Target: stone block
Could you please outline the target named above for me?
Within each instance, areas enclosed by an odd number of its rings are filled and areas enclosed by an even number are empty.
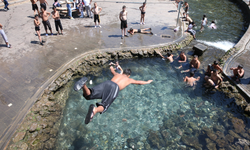
[[[194,51],[195,50],[194,54],[200,56],[206,51],[208,47],[200,43],[199,43],[193,46]]]

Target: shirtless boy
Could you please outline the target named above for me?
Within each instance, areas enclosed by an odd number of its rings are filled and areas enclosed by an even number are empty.
[[[184,11],[183,15],[185,18],[185,16],[188,12],[189,8],[189,4],[186,2],[185,1],[183,7]]]
[[[205,82],[206,80],[205,86],[211,86],[215,88],[218,88],[219,84],[222,82],[222,78],[218,75],[218,70],[214,69],[213,68],[211,75],[211,77],[205,76]]]
[[[150,28],[140,29],[136,29],[130,28],[130,30],[128,30],[128,34],[129,32],[132,36],[135,32],[136,33],[148,34],[152,34],[152,35],[154,34],[150,31],[147,30],[153,30]]]
[[[63,31],[62,33],[63,28],[60,20],[60,16],[58,11],[57,11],[55,6],[53,6],[53,12],[51,13],[54,20],[55,20],[55,24],[56,30],[58,33],[59,34],[60,34],[59,31],[59,27],[61,31],[62,36],[63,35]]]
[[[160,52],[156,52],[165,60],[166,59],[170,61],[171,62],[175,61],[173,59],[173,55],[171,53],[167,52],[167,57],[164,57]]]
[[[46,9],[46,4],[49,5],[47,1],[48,0],[39,0],[40,2],[40,6],[42,9],[43,7],[45,11]]]
[[[190,72],[188,71],[193,72],[195,73],[197,70],[198,68],[199,70],[200,65],[200,61],[198,60],[198,56],[196,55],[193,56],[195,57],[191,60],[190,65],[190,69],[183,71],[181,71],[181,73],[186,72]]]
[[[99,24],[99,28],[101,28],[100,21],[100,15],[99,14],[102,10],[102,8],[97,6],[97,4],[95,1],[94,6],[91,10],[94,14],[94,15],[95,29],[97,26],[96,27],[96,22],[97,20]]]
[[[146,7],[146,3],[144,2],[142,6],[139,7],[140,11],[141,11],[141,15],[140,24],[144,24],[143,25],[145,24],[145,19]]]
[[[180,63],[186,63],[187,59],[187,58],[184,52],[182,51],[178,57],[176,58],[180,59],[177,61]],[[178,69],[182,68],[182,64],[181,66],[175,68]]]
[[[241,65],[237,65],[239,66],[235,68],[230,68],[230,70],[233,70],[233,74],[235,75],[231,76],[231,78],[236,78],[237,83],[240,79],[241,78],[245,77],[244,76],[244,72],[243,65],[239,64]]]
[[[119,18],[121,22],[121,29],[122,35],[121,39],[123,39],[124,36],[128,37],[128,35],[126,35],[127,21],[127,15],[126,6],[125,5],[121,8],[124,9],[120,12],[119,17]]]
[[[190,86],[194,86],[197,80],[198,82],[200,78],[201,77],[194,78],[194,72],[190,72],[190,77],[186,76],[184,79],[184,83],[185,82]]]
[[[37,4],[36,5],[37,0],[30,0],[32,4],[32,10],[34,11],[34,15],[36,15],[36,9],[38,14],[39,14],[39,10]]]
[[[88,88],[85,83],[87,82],[88,78],[86,77],[81,78],[80,80],[76,82],[74,86],[74,90],[77,91],[81,89],[83,90],[83,96],[84,96],[86,100],[98,99],[102,99],[101,103],[96,103],[97,107],[95,107],[92,103],[89,107],[88,112],[85,119],[85,124],[88,124],[93,118],[96,113],[100,113],[101,114],[107,111],[109,107],[116,98],[118,95],[119,91],[123,90],[126,87],[131,84],[138,84],[140,85],[149,84],[154,80],[143,81],[139,81],[129,78],[131,73],[131,69],[125,69],[123,73],[123,74],[116,73],[113,67],[111,65],[110,69],[112,74],[113,74],[113,77],[110,82],[110,80],[104,82],[92,88]]]
[[[52,30],[50,23],[48,19],[50,15],[50,13],[48,12],[46,12],[46,9],[45,11],[43,7],[41,8],[40,17],[42,18],[42,22],[44,26],[46,32],[46,36],[48,36],[47,27],[47,25],[51,33],[51,35],[53,35]]]
[[[38,15],[35,15],[34,23],[35,27],[35,30],[38,36],[38,38],[40,42],[41,45],[43,45],[40,32],[40,27],[39,27],[41,23],[40,23]]]

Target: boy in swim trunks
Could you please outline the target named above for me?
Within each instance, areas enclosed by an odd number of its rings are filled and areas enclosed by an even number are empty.
[[[141,15],[140,24],[142,25],[143,24],[144,26],[145,22],[145,15],[146,11],[145,13],[146,9],[146,3],[144,2],[142,6],[139,7],[140,11],[141,11]]]
[[[42,9],[43,7],[45,11],[46,9],[46,4],[49,5],[47,1],[48,0],[39,0],[40,2],[40,6]]]
[[[185,18],[185,16],[188,12],[189,8],[189,4],[186,2],[185,1],[183,7],[184,11],[183,15]]]
[[[222,82],[222,78],[218,75],[218,70],[214,69],[213,68],[211,75],[211,77],[205,76],[205,81],[207,82],[203,85],[207,86],[211,86],[215,88],[218,88],[220,83]]]
[[[30,0],[32,4],[32,10],[34,11],[34,15],[36,15],[36,9],[38,14],[39,14],[39,10],[37,5],[36,2],[38,1],[34,0]]]
[[[41,23],[40,23],[38,15],[35,15],[34,23],[35,27],[35,30],[38,36],[38,38],[40,42],[41,45],[43,45],[40,32],[40,27],[39,27]]]
[[[100,15],[99,14],[102,10],[102,8],[97,6],[97,4],[95,1],[94,6],[91,10],[93,12],[94,16],[95,28],[98,26],[96,26],[96,22],[97,20],[99,24],[99,28],[101,28],[100,21]]]
[[[116,73],[113,67],[111,65],[110,67],[111,73],[113,74],[113,78],[100,84],[95,86],[92,88],[88,88],[85,83],[87,82],[88,78],[84,77],[77,81],[74,86],[74,90],[77,91],[81,89],[83,90],[83,95],[86,99],[87,100],[98,99],[102,99],[101,103],[96,103],[96,108],[92,103],[89,107],[89,109],[85,119],[85,124],[88,124],[93,118],[96,113],[100,113],[101,114],[107,111],[110,106],[114,100],[115,100],[118,95],[119,91],[123,90],[126,87],[131,84],[136,84],[140,85],[149,84],[154,80],[143,81],[139,81],[129,78],[131,73],[131,69],[125,69],[123,73],[123,74]]]
[[[61,31],[62,36],[63,35],[63,31],[62,33],[63,28],[60,20],[60,15],[58,11],[57,11],[55,6],[53,6],[53,9],[52,16],[55,21],[56,32],[57,30],[59,36],[60,32],[59,34],[59,27]]]
[[[230,68],[230,70],[233,70],[233,73],[234,75],[230,77],[234,79],[235,77],[236,79],[236,81],[239,82],[241,77],[242,79],[244,76],[244,72],[243,65],[239,64],[241,65],[237,65],[239,66],[235,68]]]
[[[121,39],[123,39],[124,36],[128,37],[127,33],[126,35],[127,21],[127,15],[126,6],[125,5],[121,8],[124,9],[120,12],[119,17],[119,18],[121,22],[121,29],[122,35]]]
[[[190,77],[186,76],[184,79],[184,83],[185,82],[190,86],[194,86],[197,80],[198,82],[200,78],[201,77],[194,78],[194,72],[190,72]]]
[[[149,30],[153,30],[150,28],[140,29],[136,29],[130,28],[130,30],[128,30],[128,34],[129,33],[132,35],[135,33],[150,34],[152,34],[152,35],[154,34],[150,31],[146,31]]]
[[[41,8],[40,17],[42,18],[42,22],[44,26],[46,32],[46,36],[48,36],[47,27],[48,27],[51,33],[51,35],[53,35],[52,30],[50,23],[48,19],[49,19],[50,13],[48,12],[46,12],[46,9],[45,11],[43,7]]]
[[[3,27],[1,23],[0,25],[0,33],[2,36],[5,42],[7,47],[10,48],[11,48],[11,44],[8,43],[8,39],[3,29],[2,30]]]

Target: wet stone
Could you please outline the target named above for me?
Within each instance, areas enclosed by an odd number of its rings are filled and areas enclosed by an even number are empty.
[[[236,133],[231,130],[229,130],[229,134],[233,136],[235,138],[240,139],[242,137],[240,136]]]
[[[208,138],[205,139],[207,144],[206,145],[207,149],[210,150],[216,150],[216,144],[213,142]]]
[[[234,137],[229,134],[228,133],[225,137],[225,138],[228,142],[233,143],[234,141]]]
[[[195,54],[199,56],[200,56],[206,51],[208,47],[200,43],[199,43],[195,45],[194,45],[193,49],[195,50]]]
[[[192,137],[184,135],[184,136],[181,137],[181,141],[185,144],[189,146],[193,147],[199,150],[203,149],[202,148],[201,149],[202,145],[200,145],[198,139],[196,137]]]
[[[235,118],[234,117],[231,121],[233,125],[234,129],[236,133],[240,133],[245,132],[245,128],[244,130],[245,126],[244,121],[241,119]]]
[[[18,132],[14,138],[13,139],[14,144],[15,143],[21,140],[25,137],[26,133],[27,132]]]
[[[135,49],[131,50],[131,52],[133,55],[137,55],[138,53],[139,52]]]
[[[29,132],[33,132],[37,129],[38,125],[37,123],[34,123],[30,126],[29,131]]]
[[[228,143],[224,140],[222,139],[217,139],[216,142],[218,146],[222,148],[227,146]]]

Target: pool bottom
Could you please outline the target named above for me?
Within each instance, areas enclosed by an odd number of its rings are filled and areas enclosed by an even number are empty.
[[[155,80],[151,84],[142,86],[136,85],[131,85],[119,93],[118,97],[106,113],[101,115],[97,114],[92,122],[88,126],[84,125],[84,120],[89,104],[101,101],[86,101],[82,96],[81,92],[78,93],[71,91],[64,114],[65,114],[61,124],[61,128],[57,140],[57,149],[124,149],[128,148],[137,149],[159,149],[164,148],[168,149],[189,148],[203,149],[209,146],[222,147],[231,145],[236,146],[237,136],[238,131],[234,128],[232,121],[233,120],[243,126],[244,132],[246,129],[244,124],[249,119],[244,117],[240,109],[233,105],[234,99],[226,98],[224,94],[219,92],[211,93],[202,86],[202,80],[197,84],[195,88],[189,88],[181,81],[185,75],[178,73],[181,71],[174,68],[179,64],[175,63],[173,64],[163,61],[159,58],[145,58],[137,60],[125,60],[120,63],[123,68],[129,68],[133,71],[132,78],[146,80],[151,79]],[[104,81],[113,78],[107,66],[104,66],[104,70],[97,75],[89,75],[88,77],[93,81],[94,85],[87,85],[91,87]],[[232,118],[232,116],[236,116],[243,120]],[[224,137],[230,137],[232,141],[229,141]]]

